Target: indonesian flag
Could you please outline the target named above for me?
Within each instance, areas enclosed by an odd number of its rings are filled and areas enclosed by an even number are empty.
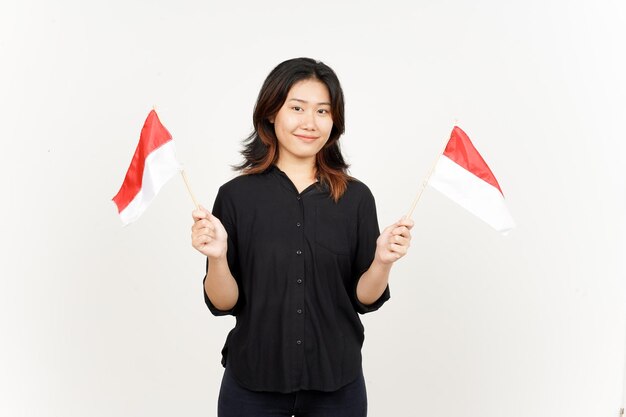
[[[440,157],[430,178],[428,184],[500,232],[504,234],[515,227],[515,223],[508,211],[502,191],[495,177],[464,131],[455,125],[444,152]]]
[[[122,185],[119,191],[113,200],[117,206],[122,222],[126,225],[137,219],[146,209],[164,184],[182,169],[176,158],[174,144],[171,135],[161,123],[155,111],[151,110],[143,126],[138,144]]]

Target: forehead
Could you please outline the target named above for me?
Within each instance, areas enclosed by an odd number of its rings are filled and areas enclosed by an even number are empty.
[[[299,81],[292,86],[288,93],[287,100],[293,99],[297,99],[315,103],[330,103],[330,95],[327,86],[322,82],[316,79],[308,79]]]

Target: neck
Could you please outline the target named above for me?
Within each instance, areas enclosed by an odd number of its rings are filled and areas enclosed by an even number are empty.
[[[286,160],[282,158],[279,158],[276,165],[280,170],[284,172],[291,178],[300,178],[309,180],[314,181],[316,177],[317,170],[315,164],[315,158],[308,160],[304,161],[290,160]]]

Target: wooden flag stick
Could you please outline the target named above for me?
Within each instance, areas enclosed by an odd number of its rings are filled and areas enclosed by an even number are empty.
[[[181,170],[181,174],[184,181],[187,189],[192,199],[194,204],[199,211],[199,205],[190,187],[186,174],[184,170]]]
[[[421,184],[417,194],[414,200],[410,209],[406,215],[405,218],[410,219],[417,204],[422,194],[425,189],[432,174],[433,173],[437,163],[441,154],[439,154],[436,159],[429,172],[424,180]]]
[[[447,145],[451,137],[447,137],[444,144],[442,149],[438,154],[427,175],[423,182],[422,182],[417,194],[414,200],[410,209],[404,218],[410,219],[416,206],[432,175],[435,169],[440,157],[444,152]],[[458,121],[455,118],[454,125],[455,127]]]

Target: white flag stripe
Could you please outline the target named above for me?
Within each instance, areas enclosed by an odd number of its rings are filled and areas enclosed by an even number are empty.
[[[174,140],[170,140],[152,152],[146,157],[142,179],[142,185],[141,189],[125,209],[120,212],[120,216],[124,226],[136,220],[147,208],[156,195],[165,183],[175,175],[181,171],[181,167],[175,156]]]
[[[515,227],[515,223],[509,213],[502,195],[498,189],[459,165],[444,155],[441,155],[429,182],[431,186],[475,215],[500,232],[504,234]]]

